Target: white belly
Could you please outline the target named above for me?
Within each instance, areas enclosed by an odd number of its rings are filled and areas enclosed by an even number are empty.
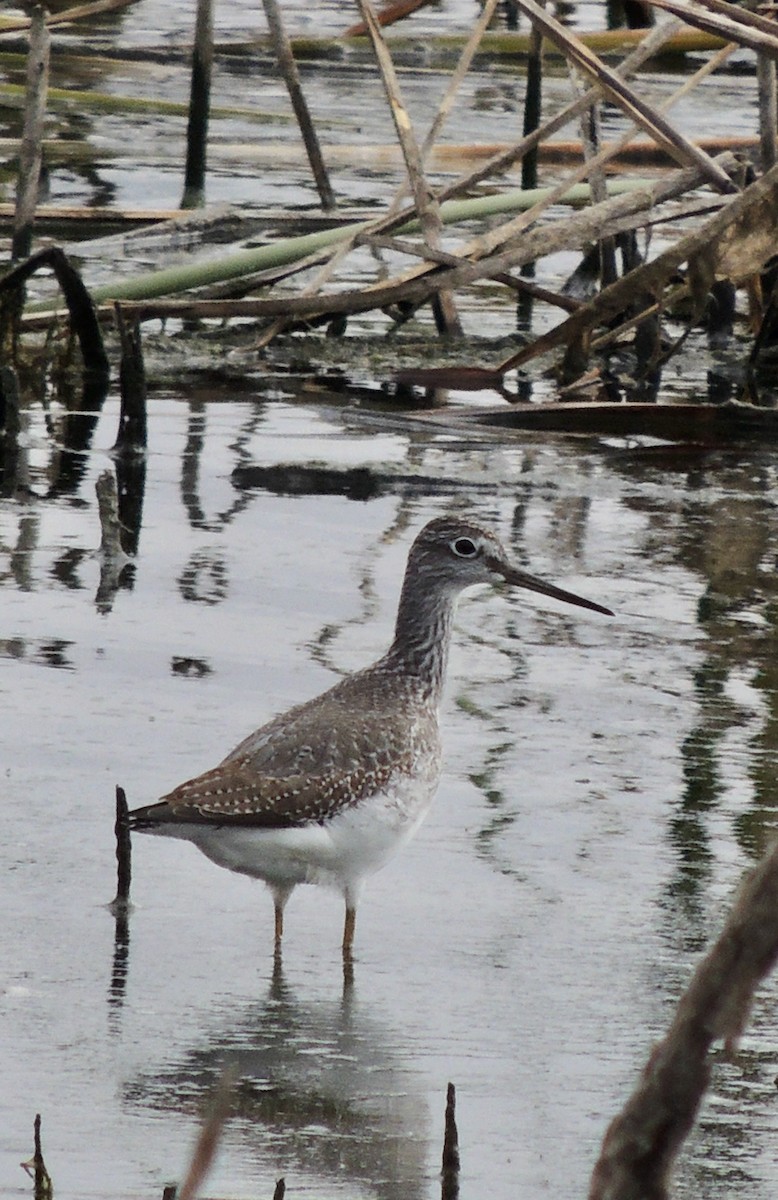
[[[235,825],[167,824],[148,831],[189,840],[218,865],[263,880],[272,887],[286,889],[302,883],[323,884],[354,892],[364,877],[380,869],[415,833],[428,811],[437,783],[436,779],[420,784],[420,780],[394,780],[390,789],[344,809],[328,821],[290,828],[266,829]]]

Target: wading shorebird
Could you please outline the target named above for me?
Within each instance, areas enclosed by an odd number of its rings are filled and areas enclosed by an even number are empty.
[[[410,548],[391,647],[377,662],[345,677],[322,694],[272,719],[241,742],[218,766],[180,785],[158,802],[130,813],[133,830],[189,840],[215,863],[266,882],[275,905],[275,947],[280,950],[285,905],[294,887],[304,883],[335,885],[345,899],[344,958],[352,954],[357,904],[365,877],[382,867],[419,828],[437,789],[441,767],[439,711],[457,598],[464,588],[481,583],[506,583],[610,616],[611,610],[546,582],[512,565],[497,535],[472,520],[450,515],[430,521]]]

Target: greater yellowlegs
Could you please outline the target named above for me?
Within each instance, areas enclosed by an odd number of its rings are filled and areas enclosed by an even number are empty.
[[[272,719],[241,742],[217,767],[183,783],[157,803],[135,810],[129,817],[135,830],[190,840],[215,863],[267,882],[275,903],[275,948],[281,947],[284,907],[294,887],[303,883],[331,884],[345,897],[344,955],[351,955],[357,905],[364,878],[381,867],[414,834],[427,812],[440,778],[441,752],[438,716],[457,596],[463,589],[475,584],[504,582],[611,616],[609,609],[534,577],[513,565],[496,535],[472,520],[451,516],[434,519],[422,529],[411,547],[399,602],[394,641],[379,661],[340,680],[326,692]]]

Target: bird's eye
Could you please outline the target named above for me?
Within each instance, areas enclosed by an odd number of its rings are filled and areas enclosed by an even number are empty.
[[[478,547],[470,538],[464,537],[460,537],[451,542],[451,548],[457,557],[470,558],[477,556],[478,552]]]

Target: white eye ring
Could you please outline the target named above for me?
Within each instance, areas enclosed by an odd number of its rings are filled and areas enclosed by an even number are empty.
[[[478,555],[479,549],[476,543],[469,537],[462,536],[455,539],[450,543],[450,547],[455,555],[462,558],[473,558]]]

